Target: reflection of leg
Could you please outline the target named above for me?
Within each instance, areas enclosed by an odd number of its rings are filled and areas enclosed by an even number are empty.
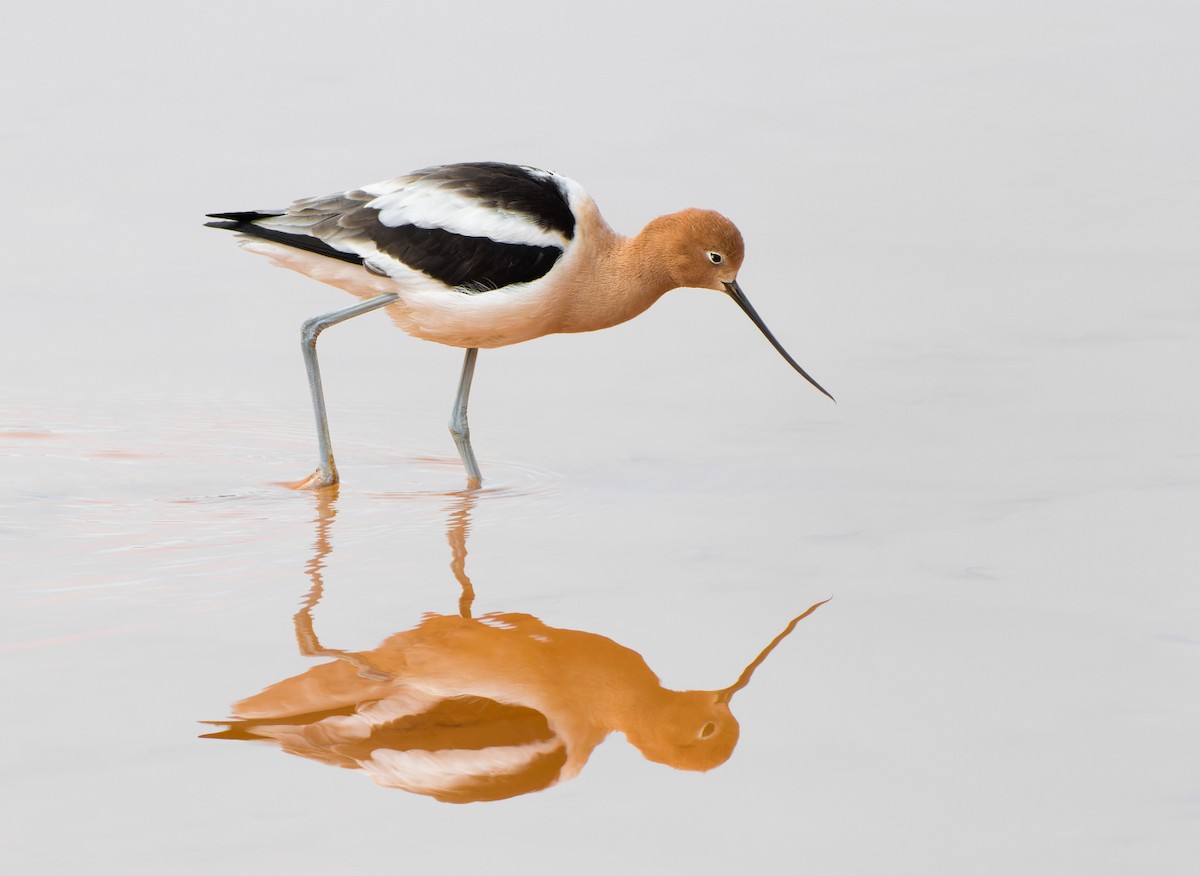
[[[327,327],[380,308],[397,300],[398,296],[392,292],[362,302],[349,308],[318,316],[306,321],[302,327],[302,350],[306,365],[316,421],[319,450],[319,466],[315,472],[297,485],[298,488],[319,489],[337,483],[338,477],[333,458],[321,378],[316,352],[316,342],[320,333]]]
[[[450,421],[449,427],[468,475],[468,487],[477,488],[483,480],[471,445],[467,415],[468,401],[478,349],[471,348],[466,350],[460,382]]]
[[[298,648],[301,655],[307,657],[332,657],[346,661],[357,668],[360,677],[375,680],[390,680],[391,676],[379,669],[360,655],[322,646],[315,631],[312,613],[323,596],[323,571],[326,560],[332,548],[328,533],[336,514],[336,502],[338,495],[338,486],[334,483],[330,488],[316,493],[317,507],[317,532],[314,555],[305,566],[312,586],[306,595],[301,608],[293,617],[294,627]]]
[[[306,606],[294,615],[294,626],[300,654],[305,657],[330,657],[347,662],[357,669],[359,677],[370,680],[387,681],[394,677],[379,668],[360,654],[339,649],[329,649],[321,645],[315,631],[310,607]]]
[[[330,657],[347,662],[356,668],[359,676],[365,679],[384,681],[390,680],[394,677],[380,669],[360,654],[339,649],[332,649],[322,646],[315,631],[312,610],[320,599],[321,589],[319,584],[315,583],[304,605],[294,616],[294,628],[300,655],[306,657]]]
[[[461,493],[462,504],[451,515],[447,535],[452,554],[451,569],[461,588],[459,603],[460,616],[468,619],[472,617],[472,607],[475,595],[472,583],[465,569],[467,551],[466,544],[470,514],[475,502],[475,494],[468,492]]]

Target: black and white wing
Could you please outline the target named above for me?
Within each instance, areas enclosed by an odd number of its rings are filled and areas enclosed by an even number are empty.
[[[213,213],[211,225],[362,265],[368,270],[403,282],[414,280],[414,273],[460,291],[479,292],[536,280],[547,274],[576,237],[576,221],[571,199],[585,196],[577,183],[545,171],[515,165],[482,162],[438,166],[343,193],[301,200],[279,213]]]

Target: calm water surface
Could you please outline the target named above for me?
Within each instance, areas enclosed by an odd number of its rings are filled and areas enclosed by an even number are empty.
[[[988,4],[951,15],[941,4],[739,8],[714,19],[678,5],[591,14],[531,3],[518,16],[489,5],[467,17],[363,3],[335,22],[315,5],[216,5],[194,12],[140,9],[116,30],[108,12],[78,10],[68,23],[32,6],[16,14],[23,44],[5,56],[10,146],[0,352],[0,871],[18,873],[354,873],[417,868],[432,872],[1190,873],[1200,857],[1200,597],[1200,408],[1186,383],[1200,368],[1194,215],[1197,147],[1195,13],[1181,5]],[[469,494],[445,427],[461,354],[408,339],[378,314],[330,330],[320,341],[342,487],[322,496],[281,486],[312,471],[315,449],[297,335],[302,319],[348,304],[346,296],[251,258],[198,222],[211,210],[273,206],[447,160],[529,161],[581,179],[622,232],[689,203],[728,212],[749,241],[741,283],[779,339],[840,401],[833,406],[789,369],[727,299],[677,291],[626,327],[480,354],[471,429],[487,483]],[[404,57],[380,47],[403,32]]]

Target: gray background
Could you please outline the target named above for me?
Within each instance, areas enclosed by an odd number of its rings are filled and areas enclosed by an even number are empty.
[[[26,4],[6,14],[2,75],[4,316],[0,323],[0,697],[0,858],[10,873],[320,873],[420,867],[433,872],[531,872],[1192,873],[1200,853],[1198,544],[1200,313],[1197,278],[1198,17],[1193,3],[671,3],[648,4],[199,3]],[[726,212],[748,240],[741,283],[782,342],[840,401],[834,407],[787,368],[731,303],[716,294],[679,290],[627,326],[482,353],[472,406],[473,439],[490,486],[473,510],[469,562],[481,611],[522,611],[634,647],[672,688],[725,686],[793,614],[831,594],[734,700],[743,740],[727,765],[699,776],[648,763],[618,736],[599,748],[578,780],[502,804],[449,807],[261,747],[195,739],[236,700],[302,669],[290,625],[317,542],[314,496],[274,485],[310,472],[315,455],[297,338],[301,319],[349,303],[346,295],[249,257],[200,222],[205,211],[272,207],[447,161],[483,159],[541,165],[582,181],[614,227],[631,234],[656,214],[694,205]],[[342,476],[317,624],[328,645],[365,649],[458,600],[445,535],[461,478],[445,426],[461,354],[410,339],[376,315],[330,331],[321,344]]]

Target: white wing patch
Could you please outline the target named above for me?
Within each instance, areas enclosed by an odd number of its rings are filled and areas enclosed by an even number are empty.
[[[484,237],[503,243],[564,248],[571,242],[560,232],[543,228],[524,213],[502,210],[483,205],[469,196],[448,189],[439,182],[419,177],[402,177],[362,187],[362,191],[376,197],[364,206],[379,211],[379,220],[384,226],[395,227],[411,224],[424,229],[439,229],[469,237]]]
[[[376,749],[369,760],[359,760],[360,768],[380,786],[402,789],[419,794],[435,794],[470,785],[481,777],[514,775],[526,770],[536,758],[562,749],[562,742],[555,738],[527,745],[492,747],[477,750],[401,751],[390,749]]]
[[[510,621],[500,616],[488,614],[477,619],[479,623],[498,629],[505,630],[511,630],[516,629],[516,625]]]

